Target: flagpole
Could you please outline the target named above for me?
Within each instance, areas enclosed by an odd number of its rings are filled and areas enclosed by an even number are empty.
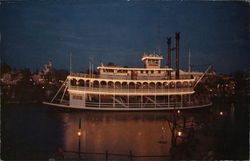
[[[191,61],[191,52],[189,48],[189,53],[188,66],[188,72],[191,72],[191,63],[190,65]]]
[[[72,69],[72,52],[70,52],[70,68],[69,66],[70,70],[69,68],[70,72],[70,76],[71,75]]]

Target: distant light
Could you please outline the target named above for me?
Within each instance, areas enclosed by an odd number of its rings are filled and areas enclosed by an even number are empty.
[[[178,115],[180,112],[180,110],[177,110]]]
[[[179,130],[177,133],[178,136],[181,136],[182,134],[181,130],[180,132]]]
[[[77,135],[80,136],[81,136],[81,131],[78,131]]]
[[[43,86],[42,88],[44,89],[46,87]]]
[[[222,110],[219,114],[222,116],[223,114]]]

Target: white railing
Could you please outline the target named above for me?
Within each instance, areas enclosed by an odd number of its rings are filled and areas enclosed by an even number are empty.
[[[137,76],[132,79],[131,76],[132,75],[127,76],[117,75],[107,75],[89,74],[75,72],[71,72],[70,75],[71,76],[75,77],[88,78],[93,78],[112,79],[117,80],[115,79],[130,80],[176,80],[174,76],[173,76],[170,78],[166,76],[151,76],[153,75],[145,76]],[[177,80],[192,79],[193,79],[193,76],[189,75],[183,75]]]
[[[184,103],[178,102],[160,103],[154,104],[156,103],[142,103],[144,104],[138,103],[126,103],[127,107],[124,107],[123,105],[116,103],[108,103],[90,102],[86,102],[86,107],[106,108],[165,108],[182,107],[189,107],[203,105],[208,104],[211,102],[203,100],[205,101],[196,102],[190,101],[192,102],[182,102]]]
[[[141,95],[148,93],[153,95],[154,94],[166,94],[170,93],[171,94],[175,93],[176,94],[180,93],[181,94],[190,93],[194,92],[193,88],[181,88],[163,89],[165,88],[157,89],[158,88],[152,89],[131,89],[113,88],[100,88],[88,87],[70,86],[69,89],[70,90],[82,91],[86,93],[107,93],[124,94],[128,94],[126,93],[133,94],[143,94]]]

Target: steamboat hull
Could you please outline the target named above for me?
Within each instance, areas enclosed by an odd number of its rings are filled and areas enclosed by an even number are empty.
[[[87,107],[83,107],[71,106],[64,104],[60,104],[47,102],[43,102],[43,104],[55,107],[56,108],[64,109],[81,110],[86,111],[84,110],[95,111],[162,111],[177,110],[194,109],[202,108],[206,108],[212,106],[212,102],[205,104],[200,105],[196,105],[184,107],[165,107],[147,108],[135,107],[123,108],[119,108],[111,107],[105,108]]]

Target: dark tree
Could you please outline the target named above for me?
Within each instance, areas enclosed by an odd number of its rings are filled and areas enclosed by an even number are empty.
[[[53,67],[50,71],[45,74],[44,73],[44,78],[47,83],[50,82],[54,82],[55,80],[55,70]]]
[[[29,68],[25,68],[25,69],[20,70],[21,75],[22,73],[22,79],[17,83],[20,85],[30,85],[34,82],[32,82],[31,73]]]
[[[247,87],[247,82],[245,73],[241,71],[240,71],[233,73],[233,77],[235,81],[235,90],[238,91],[242,91],[246,89]]]

